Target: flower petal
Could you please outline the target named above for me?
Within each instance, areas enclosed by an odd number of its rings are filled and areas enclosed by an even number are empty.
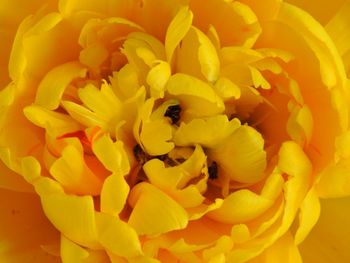
[[[208,119],[195,119],[187,123],[181,123],[180,127],[175,132],[173,140],[177,146],[189,146],[199,144],[205,147],[209,148],[213,148],[221,143],[228,137],[238,128],[240,127],[239,119],[234,119],[229,121],[226,115],[217,115],[217,116],[206,118]]]
[[[262,253],[261,255],[257,257],[253,260],[249,261],[249,263],[262,263],[279,262],[283,257],[283,261],[287,263],[300,263],[304,262],[299,252],[298,248],[295,244],[292,236],[288,231],[286,234],[279,239]]]
[[[295,237],[295,241],[296,245],[299,245],[307,236],[317,222],[318,218],[319,218],[320,212],[321,209],[319,200],[316,192],[314,188],[311,188],[307,194],[304,200],[301,205],[300,209],[299,220],[299,227],[296,233]]]
[[[50,71],[49,71],[39,85],[37,93],[35,102],[40,105],[50,110],[56,109],[59,105],[63,94],[65,90],[70,82],[77,78],[81,78],[85,77],[87,71],[83,66],[76,62],[71,62],[58,66]]]
[[[102,190],[100,195],[101,203],[101,211],[112,215],[117,216],[123,209],[126,203],[128,196],[130,188],[125,179],[121,174],[113,174],[105,179]]]
[[[133,228],[127,223],[123,221],[116,217],[107,214],[101,213],[96,213],[96,220],[98,235],[99,240],[104,247],[110,252],[119,256],[126,257],[135,257],[141,255],[141,245],[137,234]]]
[[[127,154],[124,149],[123,141],[119,141],[113,142],[107,135],[103,135],[103,136],[95,140],[92,146],[93,151],[98,159],[100,160],[106,169],[119,175],[123,176],[129,173],[130,167],[129,160]]]
[[[188,221],[188,217],[186,211],[172,199],[155,187],[147,183],[140,183],[131,190],[129,202],[133,206],[133,210],[131,214],[128,222],[136,231],[140,235],[153,235],[165,233],[174,230],[182,229],[186,227]]]
[[[301,254],[305,263],[319,262],[320,263],[346,262],[350,261],[350,255],[348,247],[350,240],[350,229],[346,227],[350,219],[350,214],[348,209],[350,200],[348,196],[347,198],[331,199],[325,199],[321,200],[321,212],[320,217],[317,223],[303,243],[299,245]]]
[[[264,171],[266,167],[266,153],[264,149],[264,141],[260,133],[259,133],[254,129],[248,126],[242,126],[237,129],[220,145],[214,149],[211,149],[208,155],[218,163],[219,173],[222,172],[231,179],[239,182],[248,183],[252,183],[260,181],[264,176]]]
[[[50,170],[51,175],[64,187],[66,191],[71,193],[83,195],[98,195],[100,192],[102,187],[102,183],[101,179],[90,170],[86,163],[84,158],[82,146],[78,144],[78,148],[74,145],[68,145],[62,150],[61,157],[56,160],[51,167]]]
[[[224,111],[224,106],[223,102],[217,94],[214,91],[210,85],[205,82],[191,76],[184,74],[180,73],[176,73],[170,77],[167,85],[167,89],[168,93],[176,97],[181,103],[184,107],[185,112],[183,118],[186,119],[186,115],[199,117],[204,116],[209,116],[221,113]]]
[[[177,53],[177,64],[176,71],[179,72],[188,74],[208,81],[214,84],[219,75],[220,69],[220,62],[216,50],[214,46],[206,35],[198,29],[194,27],[191,27],[182,41],[179,49]]]
[[[181,7],[178,12],[169,25],[167,31],[165,41],[165,49],[168,62],[171,62],[174,51],[179,44],[182,39],[183,39],[190,28],[192,21],[193,15],[191,11],[190,11],[188,7]]]
[[[43,107],[35,105],[27,106],[23,111],[25,116],[33,123],[37,126],[45,129],[51,135],[55,137],[69,133],[75,132],[81,129],[80,125],[68,115],[53,111],[51,111]]]
[[[0,253],[0,262],[7,262],[19,263],[24,262],[36,262],[40,263],[51,262],[49,263],[59,262],[59,258],[54,256],[49,255],[43,250],[41,246],[56,244],[59,240],[59,233],[46,218],[42,210],[40,203],[40,199],[34,194],[16,192],[0,189],[0,199],[3,200],[0,204],[0,242],[1,246]]]

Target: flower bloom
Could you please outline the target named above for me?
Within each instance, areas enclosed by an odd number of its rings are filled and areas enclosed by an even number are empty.
[[[345,197],[350,194],[349,84],[347,77],[350,45],[348,33],[350,4],[336,1],[334,11],[320,13],[301,1],[293,1],[319,18],[319,22],[302,9],[281,0],[187,0],[99,0],[75,1],[61,0],[42,4],[35,0],[27,10],[35,13],[22,21],[15,36],[9,61],[9,77],[1,75],[0,83],[10,82],[0,93],[1,114],[0,151],[1,165],[0,188],[1,199],[8,201],[1,205],[0,236],[5,248],[0,250],[0,259],[5,262],[170,262],[279,262],[302,263],[299,243],[306,262],[329,262],[326,257],[346,263],[350,256],[342,250],[350,237],[340,233],[328,237],[339,250],[332,252],[331,243],[320,244],[313,234],[303,242],[319,219],[321,207],[319,198]],[[320,219],[319,237],[324,238],[336,227],[328,226],[327,214]],[[337,214],[347,200],[325,203],[325,208]],[[9,52],[10,46],[4,46],[3,53]],[[25,15],[18,14],[15,24]],[[9,29],[8,38],[13,36]],[[316,251],[323,246],[323,252]]]

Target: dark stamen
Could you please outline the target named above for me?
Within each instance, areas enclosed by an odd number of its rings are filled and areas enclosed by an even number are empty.
[[[163,161],[167,160],[168,156],[169,155],[165,154],[163,155],[156,156],[154,157],[160,160]]]
[[[172,105],[168,107],[164,115],[165,117],[169,117],[171,119],[172,123],[172,124],[176,124],[180,119],[181,108],[180,105]]]
[[[134,146],[133,151],[135,158],[138,162],[142,163],[142,164],[146,162],[148,158],[146,153],[143,150],[139,144],[138,144]]]
[[[208,168],[208,172],[210,180],[211,179],[213,179],[213,180],[218,178],[218,167],[216,162],[214,161]]]

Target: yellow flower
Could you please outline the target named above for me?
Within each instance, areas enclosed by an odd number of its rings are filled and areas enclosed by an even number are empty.
[[[0,91],[1,117],[0,148],[1,167],[0,184],[0,262],[191,262],[291,262],[349,262],[350,254],[347,250],[350,236],[347,226],[350,214],[346,209],[349,203],[350,181],[349,83],[348,77],[350,61],[349,20],[350,2],[341,0],[323,3],[294,0],[283,2],[279,0],[104,0],[31,2],[16,0],[0,6],[0,32],[3,37],[0,85],[6,86]],[[23,17],[16,34],[14,30]]]

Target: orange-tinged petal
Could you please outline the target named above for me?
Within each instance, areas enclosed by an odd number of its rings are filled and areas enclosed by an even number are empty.
[[[294,142],[290,141],[282,144],[279,153],[279,157],[278,166],[279,170],[289,176],[288,180],[284,186],[284,196],[286,203],[283,220],[280,231],[282,234],[286,231],[294,219],[295,214],[297,210],[306,196],[309,185],[310,176],[312,171],[312,165],[310,161],[299,145]]]
[[[247,5],[251,8],[258,18],[260,20],[266,20],[273,19],[278,13],[280,6],[282,2],[281,0],[265,0],[264,2],[257,0],[242,0],[241,2]]]
[[[250,237],[250,231],[246,224],[237,224],[233,226],[231,230],[231,237],[234,243],[242,243],[248,241]]]
[[[327,167],[321,172],[318,180],[315,187],[318,194],[321,198],[336,198],[345,197],[349,195],[350,191],[350,169],[349,165],[348,160],[343,160],[335,164],[332,164]]]
[[[133,206],[133,210],[131,214],[128,222],[136,231],[140,235],[154,235],[185,228],[188,221],[188,217],[186,211],[178,204],[164,193],[148,183],[140,183],[131,190],[129,203]]]
[[[74,28],[64,20],[59,13],[50,13],[38,21],[34,18],[29,17],[22,24],[22,29],[17,34],[11,54],[9,68],[12,79],[18,79],[23,72],[25,71],[34,78],[39,78],[39,80],[51,69],[59,65],[76,59],[78,54],[77,33]],[[65,37],[70,34],[70,38]],[[60,57],[56,55],[60,53]]]
[[[304,263],[311,263],[315,262],[324,263],[329,263],[346,262],[350,261],[349,245],[350,239],[350,230],[347,226],[350,219],[350,215],[348,209],[350,200],[348,196],[347,198],[329,199],[320,199],[321,207],[321,212],[319,220],[306,239],[299,246]]]
[[[21,0],[15,0],[13,1],[9,1],[3,2],[0,8],[0,38],[2,42],[0,49],[0,57],[2,58],[0,62],[0,69],[2,73],[0,76],[0,87],[4,87],[10,80],[10,76],[8,72],[8,64],[12,46],[18,27],[24,18],[35,13],[40,9],[42,11],[41,13],[47,12],[53,10],[57,4],[56,0],[45,1],[45,3],[41,0],[34,0],[30,2],[25,1]],[[19,5],[22,8],[18,8]]]
[[[350,33],[346,25],[350,23],[349,15],[350,11],[350,2],[348,1],[341,1],[345,3],[339,7],[339,10],[337,10],[331,20],[327,23],[326,28],[328,34],[329,34],[337,48],[341,56],[345,55],[349,50],[350,48],[350,44],[349,46],[348,41],[350,38]],[[333,8],[337,5],[332,5]]]
[[[89,46],[82,50],[80,53],[79,59],[82,64],[87,66],[91,68],[96,68],[100,67],[103,62],[108,58],[109,53],[106,47],[99,43],[97,43]]]
[[[111,83],[113,91],[114,91],[119,98],[123,98],[127,99],[130,98],[135,95],[137,90],[140,86],[138,78],[138,75],[135,67],[128,63],[128,64],[124,65],[118,72],[114,72],[112,78],[110,78]]]
[[[193,24],[204,32],[207,32],[209,25],[213,25],[219,35],[222,46],[242,45],[250,47],[254,44],[261,31],[261,29],[256,16],[250,7],[238,1],[229,1],[213,0],[207,1],[205,5],[199,0],[190,0],[190,7],[194,14]]]
[[[303,261],[298,249],[298,248],[295,244],[292,236],[288,231],[286,234],[279,239],[272,245],[268,248],[259,256],[253,260],[247,262],[252,263],[265,263],[280,262],[282,258],[283,262],[290,263],[302,263]]]
[[[93,200],[91,196],[83,196],[69,195],[65,193],[60,185],[55,181],[47,177],[42,177],[40,174],[40,164],[32,157],[24,158],[22,165],[25,178],[35,186],[35,189],[41,199],[41,204],[46,216],[55,227],[58,230],[69,239],[83,246],[94,248],[99,248],[100,246],[97,241],[97,235],[95,222],[94,205]]]
[[[22,176],[16,173],[7,167],[3,162],[4,161],[0,161],[0,169],[1,173],[0,180],[0,188],[19,192],[33,192],[33,187],[24,180]]]
[[[18,263],[22,262],[37,263],[59,263],[59,258],[48,254],[48,253],[41,248],[47,245],[53,245],[59,242],[59,232],[52,226],[43,213],[40,203],[40,199],[34,194],[15,192],[3,189],[0,189],[0,197],[2,201],[0,205],[0,242],[1,246],[0,253],[0,261],[5,262]]]
[[[297,6],[302,9],[309,13],[319,22],[323,25],[326,25],[334,16],[340,8],[344,5],[347,0],[336,0],[331,2],[325,1],[321,3],[323,4],[319,4],[319,1],[315,0],[303,1],[305,0],[287,0],[286,2],[290,3]]]
[[[290,104],[291,115],[290,116],[287,123],[287,129],[288,133],[293,140],[301,144],[302,145],[308,144],[310,141],[312,136],[313,130],[313,117],[311,112],[307,105],[299,106]]]
[[[307,236],[317,222],[318,218],[319,218],[320,212],[321,209],[319,200],[317,194],[314,187],[310,189],[302,203],[300,208],[299,221],[299,227],[296,233],[295,238],[295,242],[297,245],[301,243]]]

